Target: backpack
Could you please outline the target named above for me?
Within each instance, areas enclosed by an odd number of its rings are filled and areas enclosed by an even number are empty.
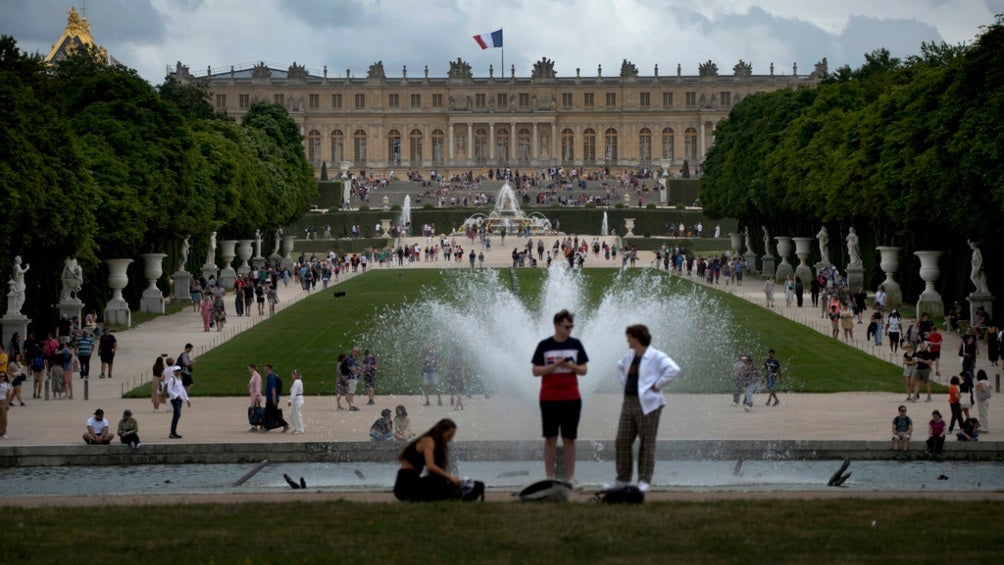
[[[462,483],[461,488],[461,500],[467,502],[473,502],[479,500],[483,502],[485,497],[485,482],[474,480],[467,480]]]
[[[522,502],[563,502],[567,500],[571,487],[569,483],[552,479],[546,479],[532,484],[521,490],[517,495]]]
[[[598,502],[613,504],[640,504],[644,502],[645,495],[637,486],[631,485],[624,486],[602,491],[596,493],[596,498]]]
[[[43,371],[45,367],[44,362],[44,358],[41,351],[35,353],[30,365],[32,372],[39,372]]]

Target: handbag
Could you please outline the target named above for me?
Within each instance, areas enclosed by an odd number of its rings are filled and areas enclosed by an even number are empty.
[[[264,413],[264,409],[259,404],[257,404],[248,408],[248,420],[250,425],[255,426],[260,426],[264,425],[265,418]]]
[[[987,386],[983,389],[977,389],[976,391],[977,399],[980,401],[988,401],[992,397],[992,393],[990,388]]]

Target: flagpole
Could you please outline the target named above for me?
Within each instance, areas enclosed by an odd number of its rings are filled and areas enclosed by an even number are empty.
[[[504,43],[502,48],[501,46],[500,52],[501,50],[501,72],[502,78],[506,78],[504,76],[505,71],[504,66]]]

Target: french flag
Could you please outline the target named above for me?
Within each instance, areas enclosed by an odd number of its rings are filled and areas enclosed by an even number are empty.
[[[499,48],[503,47],[503,30],[499,29],[494,32],[473,36],[474,39],[483,50],[489,48]]]

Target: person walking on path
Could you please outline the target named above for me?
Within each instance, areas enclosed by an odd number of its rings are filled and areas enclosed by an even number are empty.
[[[248,384],[248,389],[250,400],[250,406],[252,408],[261,406],[262,396],[262,379],[255,364],[252,363],[247,366],[251,377]],[[256,432],[260,431],[258,425],[252,425],[248,432]]]
[[[539,342],[531,359],[533,376],[542,378],[539,399],[542,419],[542,434],[545,439],[544,454],[545,473],[548,479],[554,479],[557,454],[557,440],[559,433],[562,438],[566,480],[574,483],[575,461],[575,445],[582,403],[577,379],[587,373],[589,358],[581,342],[570,335],[574,326],[574,315],[567,310],[560,310],[553,318],[554,335]]]
[[[655,446],[661,412],[666,403],[661,389],[680,374],[680,367],[665,353],[651,346],[651,334],[645,325],[638,324],[626,327],[628,350],[617,364],[617,378],[624,392],[616,439],[616,477],[614,488],[629,484],[632,474],[632,448],[636,437],[640,440],[638,455],[638,487],[643,493],[649,490],[655,466]]]
[[[771,399],[773,399],[773,406],[779,405],[779,400],[776,394],[776,386],[781,377],[781,366],[779,360],[776,358],[774,349],[769,349],[767,358],[764,362],[764,367],[766,375],[766,387],[769,393],[766,403],[767,407],[771,405]]]
[[[304,427],[302,413],[302,407],[304,402],[303,393],[303,385],[301,373],[297,368],[292,371],[292,384],[289,392],[288,407],[289,407],[293,430],[292,434],[304,434]]]
[[[266,400],[265,411],[265,422],[264,431],[281,427],[283,432],[289,431],[289,426],[282,416],[279,406],[282,390],[282,382],[279,376],[275,372],[271,365],[267,364],[263,366],[266,373],[266,381],[265,396]]]
[[[770,308],[774,308],[774,281],[772,276],[768,276],[763,288],[765,295],[766,307]]]
[[[191,402],[186,391],[179,373],[181,368],[175,364],[174,359],[169,357],[165,362],[164,376],[167,386],[168,397],[171,404],[173,413],[170,428],[169,439],[182,439],[181,435],[177,433],[177,426],[181,416],[183,402],[191,408]]]
[[[117,340],[110,329],[105,328],[99,341],[99,345],[98,352],[101,364],[101,370],[99,378],[113,378],[112,374],[115,355],[117,351]]]

